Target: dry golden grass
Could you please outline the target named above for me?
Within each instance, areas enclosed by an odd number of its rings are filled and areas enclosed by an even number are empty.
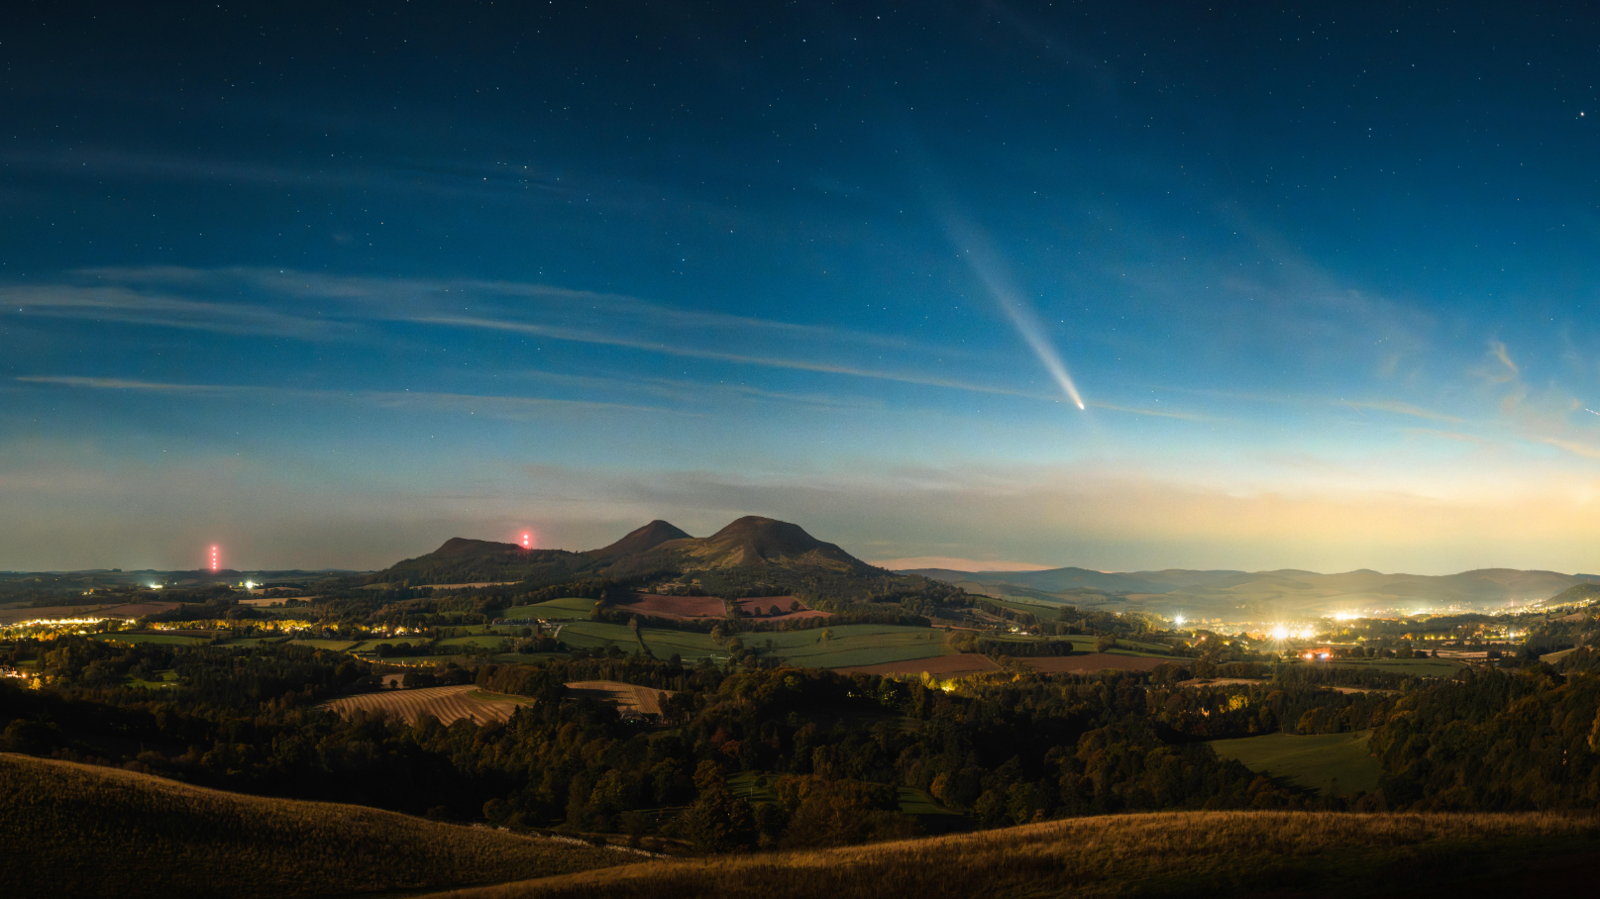
[[[524,837],[487,829],[445,824],[359,806],[255,797],[207,789],[127,771],[0,753],[0,895],[8,899],[55,899],[83,896],[172,898],[209,896],[282,899],[438,889],[568,873],[633,859],[621,853]]]
[[[384,711],[409,723],[414,723],[425,714],[430,714],[446,725],[467,718],[480,725],[492,721],[507,721],[519,706],[528,701],[479,692],[472,684],[379,692],[346,697],[323,703],[319,706],[345,716],[358,709]]]
[[[637,865],[438,895],[432,899],[583,899],[623,895],[648,899],[675,897],[815,899],[1024,897],[1227,896],[1288,889],[1292,895],[1348,895],[1432,886],[1455,879],[1505,876],[1535,857],[1600,852],[1600,820],[1549,815],[1373,815],[1261,812],[1195,812],[1082,818],[980,833],[821,851],[757,855]]]
[[[609,681],[585,681],[565,684],[572,696],[616,702],[619,709],[658,715],[662,714],[662,702],[672,695],[670,691]]]

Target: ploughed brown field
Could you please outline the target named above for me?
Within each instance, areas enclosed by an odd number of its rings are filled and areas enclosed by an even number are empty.
[[[473,685],[453,686],[393,690],[349,696],[322,703],[318,706],[345,716],[356,710],[382,710],[409,723],[414,723],[424,715],[432,715],[446,726],[464,718],[481,725],[493,721],[506,722],[520,705],[529,704],[531,700],[481,692]]]
[[[811,609],[800,603],[800,611],[794,612],[788,611],[792,603],[798,602],[796,597],[775,597],[743,598],[736,601],[741,611],[747,614],[764,618],[768,620],[784,620],[788,619],[830,617],[831,613]],[[769,610],[774,605],[780,609],[780,615],[769,615]]]
[[[585,681],[566,684],[570,696],[616,702],[619,710],[658,715],[662,714],[662,703],[674,692],[610,681]]]
[[[622,896],[632,899],[746,899],[873,899],[902,896],[929,899],[1081,897],[1322,897],[1447,895],[1451,899],[1590,893],[1600,837],[1600,818],[1546,814],[1359,814],[1316,812],[1176,812],[1079,818],[977,833],[814,851],[795,851],[645,863],[436,895],[429,899],[587,899]]]
[[[724,601],[716,597],[667,596],[651,594],[635,594],[631,601],[616,606],[619,610],[672,619],[701,618],[705,617],[722,618],[726,615]]]
[[[1043,657],[1021,658],[1016,660],[1042,673],[1059,673],[1092,672],[1107,670],[1145,671],[1154,669],[1157,665],[1174,660],[1156,657],[1129,656],[1097,652],[1082,655],[1059,657]]]
[[[985,655],[974,653],[962,653],[938,657],[835,669],[843,674],[854,674],[858,673],[879,675],[916,674],[926,673],[933,676],[957,677],[1000,670],[1000,666]]]

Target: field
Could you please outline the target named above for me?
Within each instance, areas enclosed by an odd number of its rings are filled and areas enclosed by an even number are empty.
[[[748,645],[764,648],[768,639],[773,641],[773,653],[788,664],[799,667],[837,668],[898,662],[942,656],[952,652],[944,643],[944,632],[936,629],[891,625],[845,625],[830,628],[833,638],[823,640],[824,629],[742,635]]]
[[[570,695],[580,698],[587,698],[615,702],[619,710],[658,715],[662,715],[662,702],[674,693],[669,691],[608,681],[585,681],[566,684]]]
[[[916,675],[925,673],[934,676],[957,677],[1000,670],[1000,666],[986,656],[975,653],[958,653],[932,658],[853,667],[840,669],[841,673],[850,674],[860,673],[882,675]]]
[[[193,645],[207,642],[209,638],[189,635],[171,634],[118,633],[109,633],[92,635],[94,639],[111,640],[133,644],[138,643],[187,645]]]
[[[523,619],[540,618],[550,620],[587,620],[597,600],[574,597],[567,597],[532,605],[509,608],[500,616],[507,619]]]
[[[616,608],[621,611],[672,619],[701,618],[724,618],[726,614],[724,600],[714,597],[666,596],[650,594],[635,594],[630,602],[616,604]]]
[[[1375,790],[1378,786],[1379,764],[1368,752],[1369,730],[1355,733],[1301,736],[1281,733],[1237,739],[1212,741],[1208,744],[1222,757],[1236,759],[1252,770],[1285,779],[1299,786],[1336,794]]]
[[[743,613],[771,621],[786,620],[805,618],[822,618],[831,617],[830,613],[810,609],[801,602],[799,611],[789,612],[791,604],[799,602],[795,597],[777,597],[743,598],[735,602]],[[770,615],[770,609],[776,605],[781,612],[777,615]]]
[[[1017,661],[1040,672],[1049,674],[1093,672],[1107,670],[1147,671],[1165,662],[1174,661],[1169,657],[1146,655],[1132,655],[1094,652],[1085,655],[1058,657],[1020,657]]]
[[[317,706],[344,715],[358,709],[373,710],[381,709],[412,724],[424,715],[432,715],[445,725],[467,718],[478,724],[508,720],[520,705],[532,703],[529,699],[482,692],[470,685],[389,690],[346,697],[326,702]]]
[[[974,897],[1293,896],[1408,895],[1448,884],[1451,899],[1529,894],[1529,885],[1538,884],[1538,894],[1589,890],[1600,820],[1550,815],[1373,815],[1267,812],[1185,812],[1081,818],[979,833],[810,852],[789,852],[633,865],[502,886],[438,894],[432,899],[592,899],[625,895],[633,899],[662,899],[691,896],[709,899],[875,899],[886,896],[949,899]],[[1556,864],[1528,864],[1539,858],[1559,859]]]
[[[358,806],[246,796],[197,787],[134,772],[0,753],[0,844],[11,848],[0,856],[0,892],[10,899],[81,896],[168,899],[226,896],[248,899],[293,899],[447,888],[580,871],[630,859],[620,853],[435,822]]]

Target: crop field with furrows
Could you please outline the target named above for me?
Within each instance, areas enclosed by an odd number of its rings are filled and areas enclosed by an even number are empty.
[[[610,681],[585,681],[565,684],[571,696],[615,702],[619,710],[658,715],[662,714],[662,704],[674,692]]]
[[[814,851],[793,851],[640,864],[435,895],[426,899],[591,899],[625,895],[633,899],[665,899],[692,896],[707,899],[876,899],[887,896],[947,899],[978,897],[1068,897],[1090,899],[1251,896],[1346,897],[1353,895],[1410,896],[1445,889],[1450,897],[1508,896],[1591,890],[1600,819],[1542,814],[1362,814],[1311,812],[1176,812],[1078,818],[975,833]]]
[[[509,619],[521,619],[540,618],[548,620],[587,620],[597,600],[575,597],[567,597],[531,605],[509,608],[498,617]]]
[[[340,698],[323,703],[317,706],[345,716],[358,709],[384,711],[409,723],[414,723],[424,715],[431,715],[446,725],[467,718],[478,724],[508,720],[520,705],[531,704],[532,700],[482,692],[472,685],[453,686],[383,691]]]
[[[395,895],[575,872],[637,859],[617,852],[432,821],[360,806],[240,795],[118,769],[0,753],[0,844],[12,849],[0,854],[0,894],[10,899],[53,899],[57,897],[116,897],[120,899],[182,899],[223,896],[245,899],[295,899],[374,894]]]

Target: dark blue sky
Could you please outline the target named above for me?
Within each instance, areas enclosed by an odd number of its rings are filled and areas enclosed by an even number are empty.
[[[746,512],[787,518],[872,560],[927,556],[1086,567],[1372,567],[1434,572],[1494,564],[1593,571],[1600,432],[1596,303],[1600,14],[1581,4],[1459,6],[1015,4],[163,4],[159,7],[16,2],[0,29],[0,513],[0,568],[191,566],[217,541],[237,566],[380,566],[458,534],[503,539],[531,527],[544,544],[586,549],[656,516],[703,534]]]

